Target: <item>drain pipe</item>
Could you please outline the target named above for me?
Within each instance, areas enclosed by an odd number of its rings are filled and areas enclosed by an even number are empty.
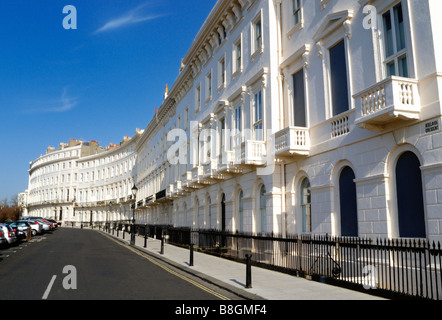
[[[281,16],[282,4],[281,0],[275,0],[276,8],[277,27],[276,25],[277,33],[277,46],[278,74],[279,106],[279,123],[280,129],[284,129],[284,91],[283,89],[284,77],[280,68],[282,57],[283,51],[281,37],[282,23]],[[281,204],[281,231],[284,237],[287,235],[287,223],[286,200],[286,165],[283,159],[280,164]]]

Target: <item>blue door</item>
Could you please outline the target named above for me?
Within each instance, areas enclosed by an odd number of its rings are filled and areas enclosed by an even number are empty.
[[[398,160],[396,167],[396,184],[398,212],[399,231],[400,237],[425,238],[426,234],[423,196],[422,179],[419,160],[415,154],[411,152],[405,152]]]
[[[357,203],[356,185],[354,181],[355,175],[352,169],[347,166],[342,170],[339,181],[340,208],[341,218],[341,236],[348,236],[357,237],[358,235]]]

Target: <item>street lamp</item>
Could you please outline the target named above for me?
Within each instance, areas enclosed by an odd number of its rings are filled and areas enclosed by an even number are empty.
[[[131,190],[132,192],[133,198],[134,196],[135,201],[133,209],[133,214],[131,230],[131,239],[130,243],[131,245],[135,245],[135,214],[136,200],[136,196],[138,189],[135,184],[134,185]]]

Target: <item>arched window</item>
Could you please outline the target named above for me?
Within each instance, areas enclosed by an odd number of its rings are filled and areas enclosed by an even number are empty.
[[[355,175],[353,171],[350,167],[346,166],[341,172],[339,180],[340,211],[341,225],[341,236],[350,236],[357,237],[358,235],[357,201],[356,186],[355,181]]]
[[[266,198],[265,196],[266,190],[264,185],[262,185],[260,189],[259,196],[260,219],[261,224],[260,228],[262,229],[259,231],[263,233],[267,231],[266,214]]]
[[[304,178],[304,179],[301,184],[301,190],[300,194],[301,198],[300,200],[302,211],[302,232],[310,232],[312,231],[311,226],[311,196],[310,183],[308,178]]]
[[[396,165],[396,186],[398,213],[399,237],[404,237],[425,238],[426,236],[425,219],[423,197],[422,179],[419,160],[413,152],[407,151],[400,156]]]

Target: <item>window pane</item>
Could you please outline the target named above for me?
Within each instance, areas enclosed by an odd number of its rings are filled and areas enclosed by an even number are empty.
[[[393,76],[397,75],[396,74],[395,67],[395,62],[393,61],[387,64],[387,75],[388,77]]]
[[[297,73],[293,75],[293,84],[294,106],[294,122],[295,126],[306,127],[306,115],[305,106],[304,83],[304,74],[303,69]]]
[[[255,140],[260,141],[262,141],[263,140],[262,123],[261,121],[260,123],[255,125],[254,128]]]
[[[391,17],[390,12],[386,12],[383,16],[384,30],[385,53],[386,57],[389,57],[394,54],[393,43],[393,33]]]
[[[239,107],[235,109],[235,128],[237,131],[241,131],[242,127],[241,129],[241,107]]]
[[[404,77],[408,77],[408,70],[407,59],[406,55],[402,56],[398,59],[399,76]]]
[[[294,21],[294,25],[296,25],[300,22],[301,18],[301,3],[300,5],[301,0],[293,0],[293,9]]]
[[[396,40],[397,47],[397,51],[400,51],[405,48],[405,39],[404,22],[403,17],[402,6],[400,2],[396,7],[394,7],[395,24]]]
[[[261,91],[256,94],[255,95],[255,115],[254,122],[256,122],[262,119],[262,104],[261,95]]]
[[[345,47],[344,40],[337,44],[337,45],[330,49],[330,60],[331,78],[332,100],[333,116],[343,112],[349,110],[348,97],[347,70],[346,61]]]
[[[236,71],[240,71],[241,69],[241,43],[237,45],[236,52]]]
[[[255,28],[255,40],[256,38],[255,45],[255,51],[259,50],[262,46],[262,34],[261,21],[260,21],[256,23]]]

